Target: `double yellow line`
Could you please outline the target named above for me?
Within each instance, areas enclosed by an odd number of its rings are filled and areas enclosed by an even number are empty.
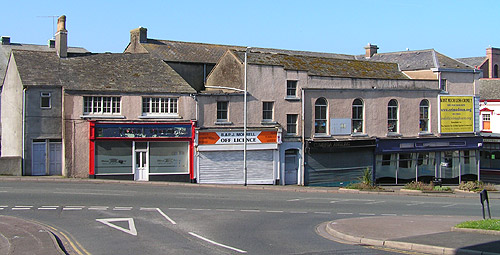
[[[77,241],[68,233],[66,233],[52,226],[39,222],[32,220],[30,220],[34,222],[50,229],[52,233],[58,237],[63,237],[64,239],[60,238],[60,240],[63,244],[68,243],[71,247],[73,252],[69,254],[71,254],[75,253],[79,255],[91,255],[91,253],[89,252]],[[66,252],[68,247],[66,247],[65,246]]]

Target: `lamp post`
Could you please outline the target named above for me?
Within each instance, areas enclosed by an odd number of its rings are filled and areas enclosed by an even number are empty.
[[[244,147],[243,149],[244,153],[243,157],[244,167],[244,186],[247,186],[247,58],[250,47],[247,47],[245,52],[244,59]]]

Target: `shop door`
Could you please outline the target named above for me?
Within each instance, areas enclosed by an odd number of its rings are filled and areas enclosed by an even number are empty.
[[[60,143],[49,143],[49,175],[62,175],[62,144]]]
[[[46,143],[40,142],[42,143],[33,143],[32,152],[33,152],[32,157],[32,175],[46,175]]]
[[[297,150],[287,150],[285,153],[285,185],[296,185],[298,180],[298,155]]]
[[[137,181],[148,181],[149,179],[149,170],[148,163],[147,150],[136,150],[135,153],[135,172],[134,179]]]

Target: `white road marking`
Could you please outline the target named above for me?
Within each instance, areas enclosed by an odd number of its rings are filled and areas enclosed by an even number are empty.
[[[441,206],[446,208],[447,207],[451,207],[456,205],[458,204],[450,204],[448,205]]]
[[[87,209],[89,210],[97,210],[104,211],[108,209],[110,207],[104,206],[92,206]]]
[[[115,211],[127,211],[132,210],[133,207],[116,207],[112,209]]]
[[[412,202],[411,204],[407,204],[407,206],[421,205],[425,203],[423,202]]]
[[[265,211],[268,213],[282,213],[285,211]]]
[[[56,210],[60,207],[58,206],[42,206],[37,209],[39,210]]]
[[[260,212],[260,210],[253,210],[245,209],[247,210],[243,209],[245,210],[240,210],[240,212]]]
[[[172,223],[170,224],[176,225],[176,222],[174,221],[167,215],[162,211],[160,210],[162,209],[156,208],[157,213],[158,212],[166,219],[170,222]]]
[[[133,218],[110,218],[108,219],[96,219],[96,221],[100,222],[106,225],[111,227],[129,234],[135,236],[137,236],[137,232]],[[129,229],[124,228],[113,224],[110,222],[115,222],[117,221],[127,221],[129,225]]]
[[[215,209],[216,211],[231,212],[235,212],[235,210],[233,209]]]
[[[351,215],[354,213],[336,213],[339,215]]]
[[[373,216],[377,214],[372,213],[359,213],[359,215],[368,216]]]
[[[167,208],[170,210],[187,210],[187,208]]]
[[[237,248],[222,244],[211,240],[199,235],[192,232],[187,232],[191,235],[205,241],[218,246],[235,251],[241,253],[246,253],[248,252]]]
[[[66,206],[62,209],[65,210],[81,210],[86,206]]]
[[[373,202],[364,203],[367,205],[370,205],[382,203],[385,203],[385,201],[375,201]]]
[[[289,213],[296,214],[307,214],[307,212],[303,211],[292,211]]]
[[[298,199],[294,199],[286,200],[289,202],[300,201],[313,199],[311,198],[296,198]]]
[[[331,214],[331,212],[313,212],[316,214]]]
[[[13,210],[31,210],[33,206],[16,206],[11,209]]]
[[[145,211],[157,211],[158,208],[147,208],[141,207],[140,210]]]
[[[331,201],[328,203],[336,203],[341,201]]]
[[[397,214],[380,214],[383,216],[397,216]]]
[[[212,209],[203,209],[199,208],[201,209],[191,209],[194,211],[209,211]]]
[[[99,193],[81,192],[51,192],[54,194],[59,194],[76,195],[92,195],[109,196],[125,196],[124,194],[112,193]]]

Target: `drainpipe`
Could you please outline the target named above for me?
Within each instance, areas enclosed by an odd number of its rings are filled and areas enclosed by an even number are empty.
[[[302,99],[301,108],[301,138],[302,142],[301,159],[301,164],[300,185],[304,186],[305,166],[305,135],[304,124],[305,100],[305,91],[302,87],[301,90],[301,101]]]
[[[27,88],[25,87],[23,88],[22,103],[22,174],[24,177],[25,173],[25,126],[26,108],[26,92]]]
[[[244,162],[244,186],[247,186],[247,124],[248,126],[247,119],[247,92],[248,94],[247,87],[247,58],[248,52],[250,49],[250,47],[247,47],[245,52],[244,59],[244,156],[243,160]]]

